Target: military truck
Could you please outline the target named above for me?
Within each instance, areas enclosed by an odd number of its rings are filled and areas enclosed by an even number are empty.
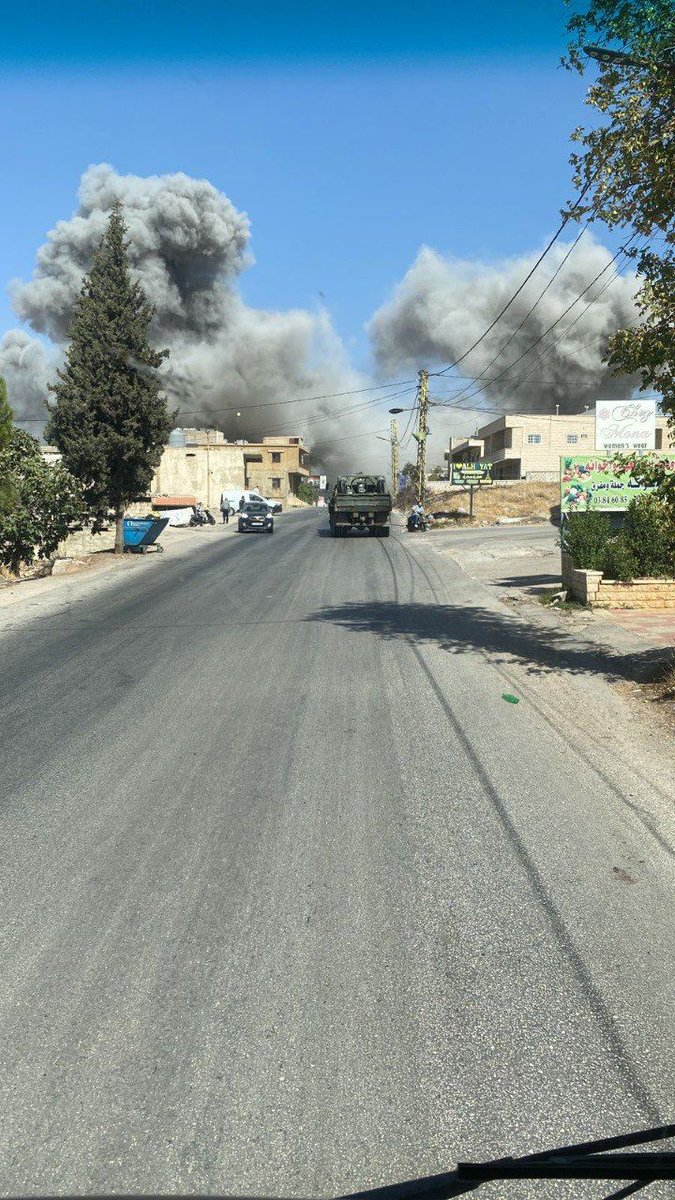
[[[387,489],[384,477],[365,474],[338,477],[329,501],[329,515],[331,536],[340,537],[351,529],[369,529],[374,536],[388,537],[390,532],[389,521],[392,505],[392,499]]]

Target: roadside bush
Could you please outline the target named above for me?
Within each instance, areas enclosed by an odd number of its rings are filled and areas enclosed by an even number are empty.
[[[308,504],[313,504],[317,498],[318,494],[318,490],[305,480],[301,480],[298,484],[296,494],[297,498]]]
[[[560,544],[571,559],[575,569],[600,570],[607,578],[626,581],[639,577],[671,577],[675,575],[675,531],[668,506],[661,497],[654,495],[642,495],[632,500],[626,512],[620,533],[613,535],[607,514],[590,512],[572,514],[565,520],[561,532]]]
[[[653,495],[643,495],[632,501],[626,512],[624,522],[618,539],[635,559],[637,575],[645,577],[672,576],[675,570],[675,532],[667,506],[660,497]]]
[[[23,430],[13,428],[10,443],[0,451],[0,492],[7,501],[0,510],[0,563],[16,573],[22,564],[30,565],[37,559],[48,558],[68,533],[74,523],[82,520],[86,515],[81,486],[61,464],[49,466],[44,460],[37,441]]]
[[[570,558],[575,569],[588,570],[603,570],[604,556],[611,537],[611,522],[605,514],[596,512],[570,514],[563,523],[559,543]]]
[[[641,573],[638,567],[637,560],[630,548],[620,536],[608,542],[601,560],[601,570],[606,578],[615,580],[628,581],[633,579]]]

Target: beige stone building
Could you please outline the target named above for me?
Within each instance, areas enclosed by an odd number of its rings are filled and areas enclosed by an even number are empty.
[[[595,449],[595,412],[589,409],[577,414],[545,415],[516,413],[503,415],[477,430],[474,438],[452,439],[444,456],[449,468],[452,462],[469,462],[484,459],[492,461],[494,479],[522,479],[556,482],[560,476],[560,456],[567,454],[593,453]],[[656,450],[675,450],[675,437],[668,429],[666,417],[656,415]]]
[[[184,444],[167,445],[151,485],[152,495],[194,495],[208,507],[217,507],[222,493],[229,488],[258,490],[264,495],[286,500],[297,492],[298,483],[309,474],[309,450],[300,436],[267,436],[260,443],[226,442],[221,432],[214,430],[184,430],[173,433],[172,440],[179,441],[178,434],[184,434]]]
[[[150,494],[153,498],[160,495],[193,496],[209,507],[218,508],[222,492],[230,488],[241,490],[259,490],[263,495],[283,501],[296,494],[298,483],[310,474],[309,450],[301,436],[266,436],[259,443],[227,442],[220,430],[174,430],[151,484]],[[61,458],[55,447],[43,446],[41,450],[47,461],[54,462]]]

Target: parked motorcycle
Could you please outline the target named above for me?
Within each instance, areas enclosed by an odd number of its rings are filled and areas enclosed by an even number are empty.
[[[215,519],[208,509],[205,509],[203,505],[199,504],[193,508],[193,514],[190,519],[189,523],[190,527],[196,527],[209,524],[215,525]]]

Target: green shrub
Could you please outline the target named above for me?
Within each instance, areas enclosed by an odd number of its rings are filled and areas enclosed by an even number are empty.
[[[609,579],[620,580],[625,582],[633,579],[640,574],[636,557],[620,535],[608,542],[601,560],[601,569],[605,577]]]
[[[306,503],[313,504],[318,496],[318,490],[305,480],[301,480],[297,485],[296,494],[297,498]]]
[[[620,532],[612,536],[611,522],[606,514],[593,512],[571,514],[564,522],[561,531],[560,543],[577,569],[600,570],[608,578],[625,581],[639,577],[675,576],[675,529],[670,511],[662,499],[655,495],[641,495],[632,500],[626,512]]]
[[[9,445],[0,451],[0,498],[9,496],[11,502],[0,508],[0,563],[16,573],[22,564],[32,564],[35,560],[49,557],[68,533],[73,524],[83,519],[86,515],[81,486],[60,463],[52,466],[45,462],[36,439],[24,431],[14,428]]]
[[[636,575],[644,577],[672,576],[675,568],[675,531],[667,507],[659,497],[652,495],[644,495],[633,499],[627,510],[619,538],[629,555],[634,556]]]
[[[570,514],[564,521],[561,528],[560,544],[571,560],[575,569],[590,570],[603,570],[603,559],[611,534],[611,525],[609,519],[604,513],[592,512]]]

